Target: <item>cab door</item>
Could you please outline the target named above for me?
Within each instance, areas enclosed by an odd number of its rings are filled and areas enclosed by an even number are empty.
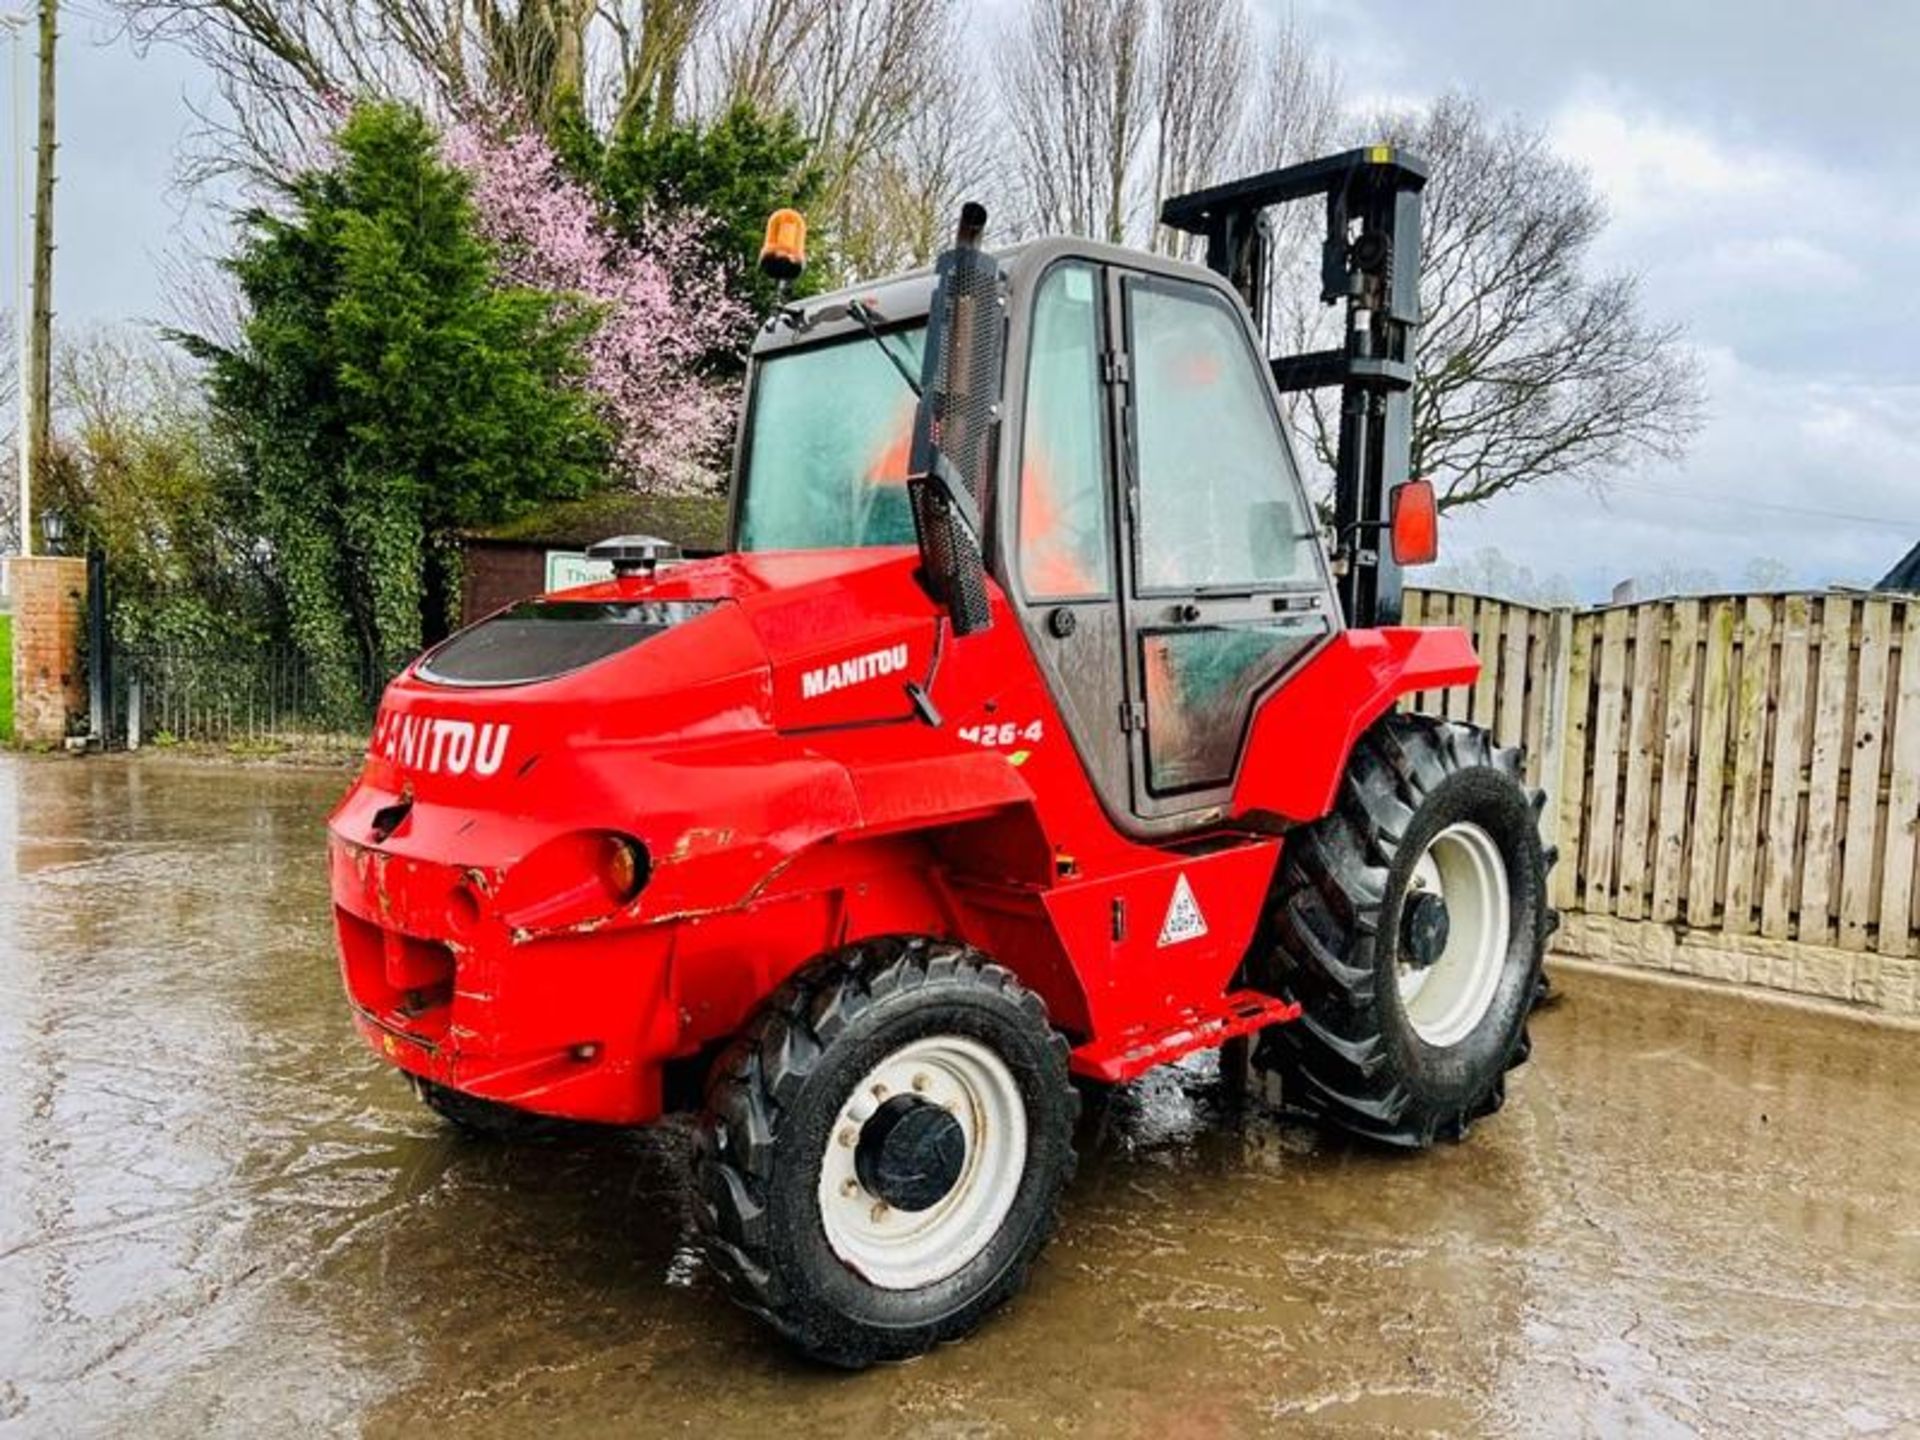
[[[1038,279],[1019,350],[1024,368],[1017,390],[1017,439],[1008,574],[1032,648],[1085,770],[1108,813],[1125,826],[1132,810],[1121,582],[1122,564],[1115,520],[1119,493],[1113,390],[1117,369],[1106,270],[1087,258],[1065,258],[1048,265]]]
[[[1116,269],[1109,281],[1110,312],[1122,346],[1113,389],[1119,443],[1121,635],[1132,810],[1150,830],[1209,824],[1229,793],[1253,709],[1334,628],[1332,594],[1314,519],[1293,460],[1267,366],[1241,308],[1222,291],[1189,279]]]

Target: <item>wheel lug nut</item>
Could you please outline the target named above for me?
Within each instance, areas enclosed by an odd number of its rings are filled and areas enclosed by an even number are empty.
[[[870,1219],[876,1223],[885,1221],[888,1217],[889,1207],[885,1201],[877,1201],[873,1206],[870,1212]]]
[[[930,1086],[930,1077],[924,1073],[917,1073],[911,1078],[912,1089],[916,1092],[925,1092]]]
[[[884,1100],[888,1093],[888,1087],[883,1083],[876,1083],[872,1088],[871,1093],[876,1100]]]
[[[844,1179],[841,1189],[844,1196],[851,1198],[859,1193],[860,1187],[858,1180],[853,1178]]]
[[[858,1133],[853,1127],[843,1128],[838,1134],[837,1139],[840,1145],[847,1148],[851,1148],[857,1143]]]

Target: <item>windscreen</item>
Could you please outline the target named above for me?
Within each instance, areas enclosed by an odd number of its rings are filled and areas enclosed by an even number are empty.
[[[914,544],[915,535],[906,486],[917,397],[881,347],[886,345],[913,375],[920,372],[924,327],[893,329],[877,340],[864,334],[765,357],[758,362],[753,384],[738,543],[742,550],[813,549]]]
[[[713,607],[713,601],[647,602],[537,600],[524,601],[451,637],[423,659],[416,674],[434,683],[461,686],[511,685],[554,678],[603,660]]]

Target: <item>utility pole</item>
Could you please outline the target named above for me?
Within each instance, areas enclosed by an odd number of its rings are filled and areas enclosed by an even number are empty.
[[[13,302],[16,358],[15,455],[19,501],[18,553],[31,555],[31,495],[29,425],[30,328],[27,319],[30,304],[27,250],[28,213],[26,175],[28,148],[25,114],[24,32],[28,18],[25,12],[0,14],[0,25],[6,29],[10,44],[12,95],[12,136],[13,224],[12,228]]]
[[[36,193],[34,222],[28,442],[28,484],[44,479],[51,446],[51,397],[53,214],[55,167],[55,51],[57,36],[57,0],[39,0],[38,143],[36,157]],[[23,512],[20,521],[23,535],[32,529],[32,514]]]

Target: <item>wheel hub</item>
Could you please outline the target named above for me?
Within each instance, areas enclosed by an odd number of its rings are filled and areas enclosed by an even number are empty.
[[[1415,863],[1403,905],[1396,962],[1399,997],[1409,1023],[1422,1041],[1439,1049],[1456,1045],[1471,1035],[1491,1006],[1500,984],[1511,939],[1511,897],[1505,858],[1490,833],[1478,824],[1462,820],[1434,835]]]
[[[1025,1103],[1015,1073],[994,1048],[968,1036],[935,1033],[911,1041],[891,1053],[851,1086],[825,1139],[816,1194],[825,1237],[837,1256],[864,1279],[883,1289],[911,1291],[960,1271],[989,1245],[1015,1202],[1026,1166],[1028,1137]]]
[[[895,1209],[913,1214],[930,1208],[950,1193],[963,1171],[966,1159],[966,1135],[958,1119],[949,1111],[914,1094],[900,1094],[885,1101],[863,1125],[855,1152],[855,1171],[862,1188]]]
[[[1403,905],[1401,920],[1401,954],[1403,963],[1412,969],[1423,970],[1433,965],[1445,951],[1450,931],[1449,911],[1444,896],[1425,890],[1409,893]]]

